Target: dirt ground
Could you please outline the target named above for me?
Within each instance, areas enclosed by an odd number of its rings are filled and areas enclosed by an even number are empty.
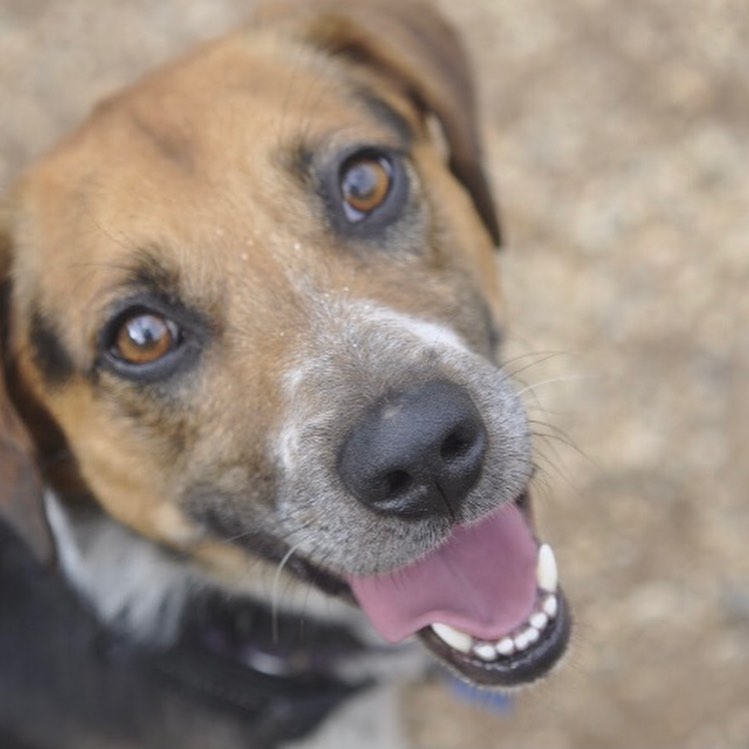
[[[744,0],[470,0],[445,2],[444,9],[465,33],[479,75],[490,158],[509,242],[503,260],[512,338],[508,347],[536,423],[540,461],[537,500],[541,526],[558,553],[565,586],[576,608],[575,647],[564,668],[540,688],[522,693],[502,715],[457,698],[438,680],[406,689],[403,714],[417,747],[424,749],[749,746],[749,527],[749,461],[741,458],[749,441],[749,400],[745,396],[749,360],[749,8]],[[0,0],[0,190],[26,162],[82,117],[95,100],[197,39],[213,35],[247,15],[249,0]]]

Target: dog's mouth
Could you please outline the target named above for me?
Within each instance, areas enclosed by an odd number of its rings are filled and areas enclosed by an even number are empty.
[[[531,682],[544,676],[565,653],[571,629],[571,616],[559,583],[556,562],[550,545],[538,542],[533,529],[528,492],[524,492],[514,503],[506,504],[475,524],[457,526],[441,545],[413,563],[380,575],[341,577],[267,539],[260,546],[266,559],[284,560],[286,570],[326,593],[358,604],[382,638],[394,643],[415,636],[443,663],[470,683],[491,687],[510,687]]]
[[[443,544],[416,562],[383,575],[349,578],[349,583],[356,599],[376,630],[387,640],[396,642],[416,634],[430,651],[462,677],[473,683],[488,686],[512,686],[532,681],[544,675],[565,651],[570,631],[570,617],[558,580],[556,563],[551,546],[537,543],[526,510],[527,498],[526,494],[518,502],[503,507],[477,524],[457,526]]]

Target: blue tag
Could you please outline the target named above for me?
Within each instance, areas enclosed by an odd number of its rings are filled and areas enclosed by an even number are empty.
[[[484,689],[472,686],[455,677],[448,677],[448,681],[451,687],[452,692],[461,700],[472,704],[497,714],[507,714],[514,708],[514,701],[506,694],[501,692],[488,689]]]

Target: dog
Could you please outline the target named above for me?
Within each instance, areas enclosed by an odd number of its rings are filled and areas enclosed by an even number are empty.
[[[455,32],[428,2],[394,0],[261,3],[251,24],[171,63],[99,105],[84,125],[29,168],[5,200],[1,219],[2,339],[0,494],[2,566],[0,734],[7,746],[268,746],[309,735],[329,713],[414,657],[413,640],[463,680],[486,687],[511,687],[544,677],[566,650],[571,620],[551,548],[536,538],[528,489],[533,472],[530,430],[523,405],[500,359],[503,317],[496,262],[501,230],[483,163],[470,68]]]

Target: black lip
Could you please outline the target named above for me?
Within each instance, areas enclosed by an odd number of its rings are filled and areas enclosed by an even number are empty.
[[[418,634],[421,641],[437,658],[460,677],[477,685],[492,687],[512,687],[530,683],[544,677],[560,659],[567,649],[572,626],[571,616],[563,592],[559,589],[556,594],[558,602],[558,610],[556,615],[543,632],[541,638],[527,650],[509,657],[502,657],[492,662],[484,661],[474,656],[464,654],[449,647],[429,628],[422,629]]]
[[[477,657],[465,654],[451,648],[445,643],[427,626],[416,634],[419,640],[441,663],[461,678],[477,686],[511,688],[536,681],[547,675],[565,654],[569,643],[572,627],[572,618],[569,606],[561,588],[555,593],[559,607],[555,616],[543,631],[539,640],[526,650],[509,657],[501,657],[494,661],[485,661]],[[352,604],[357,605],[350,588],[346,582],[334,576],[319,570],[305,561],[303,574],[301,569],[296,571],[298,575],[327,593],[336,595]]]

